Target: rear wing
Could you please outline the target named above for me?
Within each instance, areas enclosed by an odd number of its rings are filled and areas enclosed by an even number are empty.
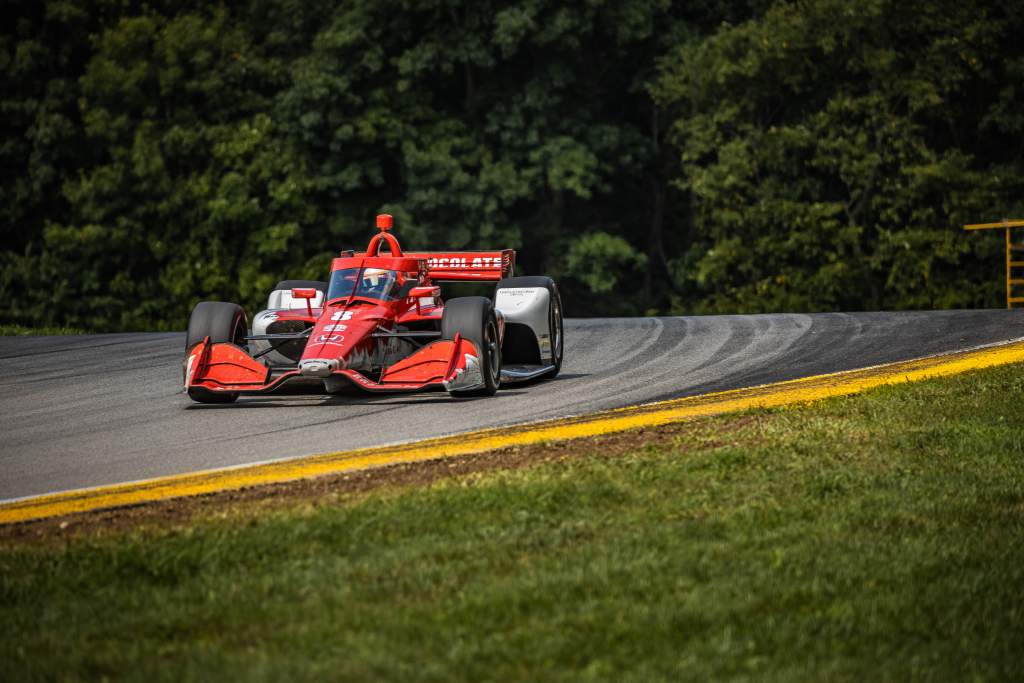
[[[497,281],[514,275],[515,251],[511,249],[486,252],[403,252],[404,257],[426,260],[428,277],[435,281]]]

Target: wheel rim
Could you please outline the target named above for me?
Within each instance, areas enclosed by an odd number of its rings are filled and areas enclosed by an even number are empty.
[[[233,343],[237,346],[247,350],[247,342],[245,338],[247,335],[247,330],[245,324],[244,319],[239,319],[236,323],[234,332],[233,333]]]
[[[554,333],[552,341],[553,345],[553,362],[557,365],[561,360],[563,348],[562,347],[562,318],[559,299],[556,294],[552,310],[553,312],[553,319],[552,328]]]
[[[488,358],[489,371],[492,381],[496,384],[500,374],[500,354],[496,340],[497,336],[494,322],[489,322],[485,329],[484,336],[485,352]]]

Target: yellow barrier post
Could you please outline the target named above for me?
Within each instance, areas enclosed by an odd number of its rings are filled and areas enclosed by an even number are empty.
[[[1024,228],[1024,220],[1004,220],[1000,222],[992,223],[964,225],[964,230],[1005,229],[1005,253],[1006,267],[1005,271],[1006,287],[1006,305],[1008,309],[1013,308],[1015,304],[1024,304],[1024,296],[1014,297],[1013,286],[1018,285],[1024,285],[1024,275],[1016,279],[1013,275],[1013,270],[1017,268],[1024,269],[1024,253],[1020,256],[1019,260],[1015,260],[1014,251],[1024,252],[1024,243],[1014,243],[1012,237],[1013,228]]]

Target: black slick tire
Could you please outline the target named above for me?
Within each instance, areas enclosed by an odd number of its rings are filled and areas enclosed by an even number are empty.
[[[243,348],[248,330],[247,318],[243,309],[235,303],[205,301],[196,305],[190,316],[186,342],[186,357],[191,350],[208,336],[211,343],[231,343]],[[198,387],[188,388],[188,394],[191,399],[200,403],[233,403],[238,397],[238,393],[214,393]]]
[[[272,291],[285,290],[289,290],[297,288],[312,288],[324,292],[325,296],[328,289],[328,283],[324,281],[300,280],[287,280],[278,282]]]
[[[564,353],[564,325],[561,299],[557,285],[551,278],[544,276],[520,276],[501,280],[496,285],[495,296],[500,289],[523,288],[546,288],[549,292],[549,326],[553,356],[553,370],[542,377],[546,378],[554,378],[559,374],[562,364]],[[538,352],[537,344],[531,340],[532,348],[522,350],[523,355],[531,353],[536,357]]]
[[[496,318],[491,300],[485,297],[462,297],[449,300],[445,303],[441,326],[443,340],[454,340],[457,334],[473,343],[480,350],[481,356],[479,360],[485,385],[477,390],[449,392],[454,396],[491,396],[495,394],[500,385],[501,361],[501,347],[498,335]]]

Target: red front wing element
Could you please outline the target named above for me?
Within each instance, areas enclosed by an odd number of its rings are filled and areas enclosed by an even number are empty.
[[[186,387],[200,386],[214,390],[225,386],[263,389],[267,383],[270,375],[270,369],[259,363],[237,346],[228,343],[210,344],[208,336],[198,345],[192,349],[186,360],[185,379]],[[208,387],[204,382],[212,384]]]
[[[471,388],[481,380],[479,365],[480,351],[471,341],[457,336],[456,340],[439,340],[428,345],[382,372],[378,382],[354,370],[339,369],[332,372],[331,376],[342,377],[365,390],[388,392],[416,391],[432,386],[460,389],[464,387]],[[287,372],[270,379],[270,371],[235,345],[226,343],[209,344],[207,339],[192,349],[186,361],[186,388],[201,388],[214,393],[266,393],[301,375],[298,370]]]
[[[381,384],[417,382],[430,383],[447,383],[452,381],[460,370],[466,370],[466,355],[479,358],[480,352],[472,342],[458,336],[452,341],[439,341],[427,346],[411,356],[398,362],[383,372],[380,379]]]

